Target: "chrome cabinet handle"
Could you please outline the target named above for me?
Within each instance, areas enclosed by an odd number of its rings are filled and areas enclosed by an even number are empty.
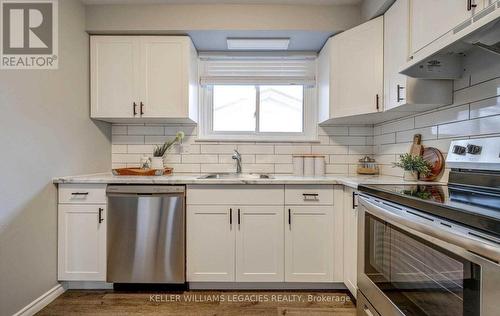
[[[404,98],[401,97],[401,90],[405,89],[406,88],[398,84],[397,87],[397,101],[398,103],[404,101]]]
[[[303,200],[306,201],[318,201],[319,199],[319,194],[317,193],[303,193]]]

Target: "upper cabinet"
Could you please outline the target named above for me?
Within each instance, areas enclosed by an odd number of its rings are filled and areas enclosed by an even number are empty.
[[[183,36],[91,36],[91,118],[114,122],[183,121],[197,121],[198,94],[197,63],[197,53],[189,37]]]
[[[383,17],[379,17],[344,32],[329,39],[320,53],[318,60],[318,87],[319,121],[324,122],[331,119],[364,114],[375,113],[382,111],[383,77]]]
[[[410,0],[397,0],[388,10],[384,16],[384,110],[403,111],[423,111],[433,107],[445,105],[452,103],[452,82],[445,80],[430,80],[416,79],[408,77],[399,73],[401,67],[405,65],[409,58],[410,34],[409,28],[410,26],[409,12]]]
[[[424,47],[445,34],[483,9],[490,4],[491,0],[409,0],[411,21],[410,25],[411,37],[411,43],[410,50],[412,55]]]

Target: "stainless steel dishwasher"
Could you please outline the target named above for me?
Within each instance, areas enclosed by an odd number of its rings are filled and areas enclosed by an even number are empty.
[[[107,189],[108,203],[107,240],[107,282],[116,283],[153,283],[176,284],[185,283],[185,188],[181,186],[137,185],[109,185]]]

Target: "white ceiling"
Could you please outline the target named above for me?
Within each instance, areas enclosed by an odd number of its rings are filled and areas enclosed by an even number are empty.
[[[95,5],[98,4],[281,4],[304,5],[342,5],[349,4],[353,5],[361,3],[363,0],[82,0],[83,3]]]

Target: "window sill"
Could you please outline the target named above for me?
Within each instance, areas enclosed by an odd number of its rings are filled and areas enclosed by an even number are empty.
[[[300,138],[299,139],[295,138],[232,138],[210,137],[199,137],[194,140],[196,142],[212,142],[225,143],[223,142],[232,143],[290,143],[320,143],[320,140],[316,139],[317,138],[312,139]]]

